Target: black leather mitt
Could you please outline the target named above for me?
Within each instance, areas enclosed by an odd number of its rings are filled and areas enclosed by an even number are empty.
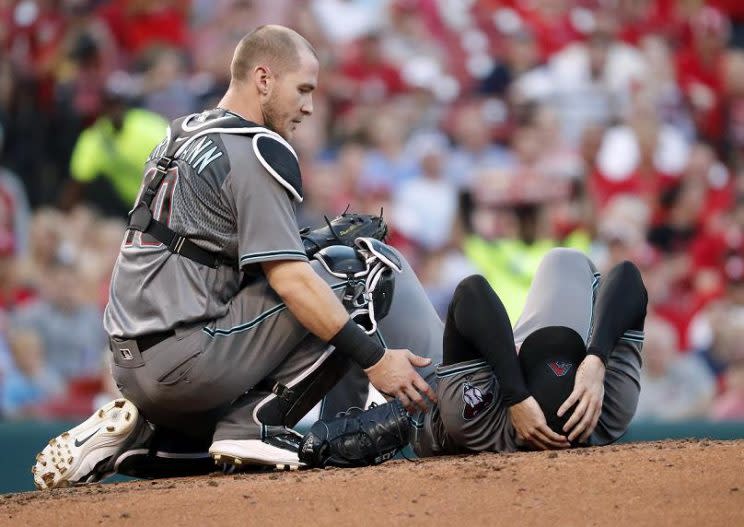
[[[384,241],[388,231],[387,225],[381,215],[359,214],[347,211],[330,220],[325,217],[326,225],[315,229],[303,228],[300,232],[307,256],[311,258],[320,249],[333,245],[343,245],[354,247],[354,241],[361,237],[369,237]]]
[[[410,435],[411,427],[407,412],[398,400],[371,407],[365,411],[355,408],[334,419],[317,421],[303,438],[300,446],[299,459],[309,467],[335,466],[340,467],[358,467],[379,464],[391,458],[408,444]]]

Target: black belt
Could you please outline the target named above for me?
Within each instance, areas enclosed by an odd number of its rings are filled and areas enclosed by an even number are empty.
[[[152,347],[173,336],[175,336],[175,332],[176,331],[172,330],[152,333],[135,338],[138,348],[141,353]]]

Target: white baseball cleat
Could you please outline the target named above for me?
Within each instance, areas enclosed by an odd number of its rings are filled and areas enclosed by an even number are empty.
[[[302,436],[293,430],[282,427],[266,427],[264,428],[279,429],[269,432],[264,431],[264,439],[224,440],[214,441],[210,447],[209,452],[216,464],[238,467],[254,465],[274,467],[284,470],[295,470],[305,465],[298,458],[299,447]]]
[[[35,486],[39,489],[48,489],[65,487],[79,483],[98,481],[104,475],[95,470],[98,466],[118,452],[137,429],[138,411],[134,404],[125,399],[118,399],[103,406],[93,415],[81,424],[49,441],[48,445],[36,456],[36,463],[32,468]]]

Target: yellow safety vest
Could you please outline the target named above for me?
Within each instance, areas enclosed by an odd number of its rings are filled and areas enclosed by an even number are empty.
[[[125,114],[122,127],[117,133],[108,117],[101,117],[92,125],[83,131],[78,139],[72,154],[70,170],[73,179],[82,183],[88,183],[99,177],[106,177],[113,186],[122,202],[127,205],[133,204],[137,196],[142,179],[144,164],[153,148],[164,138],[168,123],[157,114],[141,109],[130,109]]]
[[[541,260],[548,251],[559,246],[571,247],[587,253],[590,241],[585,232],[575,231],[561,243],[547,239],[542,239],[529,244],[517,239],[501,239],[490,242],[476,236],[469,236],[464,243],[464,254],[485,278],[497,293],[505,306],[511,322],[515,325],[524,307],[528,291]]]

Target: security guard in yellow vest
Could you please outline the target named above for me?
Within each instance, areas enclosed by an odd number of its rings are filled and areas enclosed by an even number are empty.
[[[125,214],[132,206],[137,196],[142,177],[142,170],[150,152],[162,139],[168,123],[157,114],[142,109],[128,108],[124,97],[119,94],[108,92],[106,96],[104,114],[80,134],[73,151],[70,164],[71,179],[63,192],[61,206],[69,209],[82,199],[87,187],[96,182],[97,189],[106,188],[102,193],[99,189],[89,197],[106,212],[117,215]]]
[[[471,235],[465,239],[463,248],[465,256],[471,261],[493,288],[497,290],[511,320],[516,321],[523,310],[529,288],[540,262],[548,251],[558,246],[569,247],[585,252],[589,250],[590,240],[584,231],[576,231],[562,241],[541,237],[538,226],[538,217],[542,212],[539,204],[519,204],[515,209],[520,231],[517,239],[506,238],[489,241],[477,235]]]

